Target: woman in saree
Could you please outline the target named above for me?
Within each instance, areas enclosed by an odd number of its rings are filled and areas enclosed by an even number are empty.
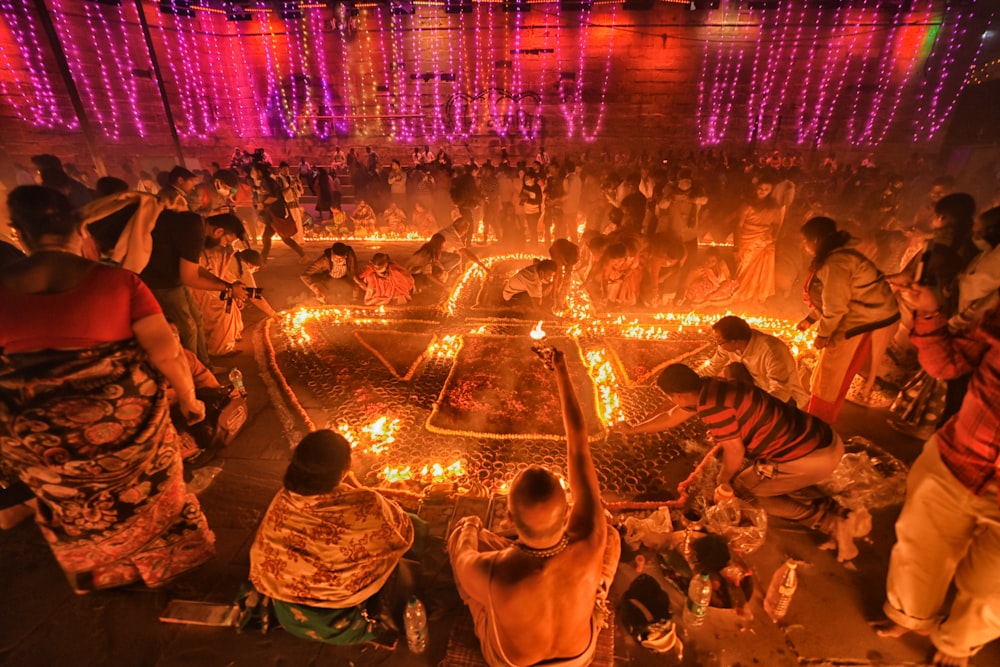
[[[262,521],[250,551],[250,579],[257,592],[270,598],[278,621],[286,631],[301,638],[341,645],[370,642],[386,631],[373,617],[379,604],[378,598],[404,555],[415,544],[415,520],[398,505],[375,490],[360,485],[351,473],[351,445],[338,433],[322,429],[306,435],[293,451],[283,482],[283,488],[276,494]],[[420,533],[425,536],[426,527],[423,523]]]
[[[757,183],[755,196],[742,210],[735,233],[735,241],[737,257],[737,288],[734,297],[736,301],[758,306],[775,294],[775,244],[781,221],[781,208],[772,195],[774,182],[762,177]]]
[[[896,299],[884,274],[865,256],[856,249],[858,243],[847,231],[837,229],[835,221],[826,217],[815,217],[806,222],[801,229],[805,251],[814,258],[805,285],[804,296],[811,313],[797,325],[800,330],[806,330],[815,324],[817,329],[814,344],[819,356],[810,384],[810,400],[806,411],[832,424],[836,421],[854,377],[867,362],[869,367],[868,376],[861,396],[866,400],[872,391],[881,361],[895,332],[900,315]]]
[[[133,272],[82,258],[81,223],[67,197],[42,186],[21,186],[8,197],[11,219],[30,255],[0,271],[0,455],[4,465],[32,490],[38,501],[36,521],[76,593],[141,582],[155,588],[213,557],[214,537],[194,495],[186,492],[176,434],[170,422],[166,392],[167,381],[176,389],[183,414],[191,424],[204,418],[204,405],[196,399],[193,381],[181,349],[151,293]]]

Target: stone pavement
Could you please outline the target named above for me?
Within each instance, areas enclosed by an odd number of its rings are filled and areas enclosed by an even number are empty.
[[[416,584],[429,609],[431,644],[426,654],[414,657],[402,646],[392,653],[370,647],[334,647],[298,640],[275,628],[265,635],[255,631],[239,635],[231,629],[160,623],[156,618],[173,598],[229,603],[247,574],[249,546],[259,519],[279,485],[288,458],[290,439],[258,370],[250,329],[237,356],[220,362],[243,369],[249,394],[250,421],[235,442],[202,470],[219,469],[216,478],[199,496],[218,539],[218,558],[159,591],[132,589],[77,596],[72,593],[36,528],[30,521],[0,535],[0,665],[144,666],[315,665],[437,665],[444,657],[451,622],[465,612],[449,582],[441,551],[429,555]],[[878,639],[867,624],[879,617],[896,507],[875,511],[873,532],[852,566],[837,564],[834,553],[818,550],[818,536],[795,525],[773,520],[765,546],[747,559],[763,587],[786,554],[801,561],[799,589],[783,625],[777,626],[762,612],[759,593],[749,605],[753,618],[738,619],[730,610],[711,610],[706,626],[687,638],[683,665],[763,665],[925,665],[932,651],[926,638]],[[917,456],[921,443],[887,428],[884,411],[847,406],[837,428],[844,436],[863,435],[908,464]],[[280,309],[307,295],[296,276],[300,268],[291,252],[276,242],[271,263],[257,276],[273,306]],[[671,657],[652,654],[636,645],[618,629],[615,650],[617,665],[655,666],[677,664]],[[635,575],[635,560],[622,560],[611,597],[617,599]],[[972,661],[974,665],[1000,665],[1000,643],[994,642]],[[404,257],[413,244],[383,244],[380,250]],[[667,583],[674,607],[679,610],[684,596]],[[376,249],[355,244],[362,262]],[[258,321],[256,310],[247,310],[249,322]],[[308,244],[307,252],[318,253],[320,245]]]

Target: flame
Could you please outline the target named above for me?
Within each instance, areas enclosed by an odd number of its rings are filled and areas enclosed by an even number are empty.
[[[383,480],[389,483],[400,482],[410,480],[413,476],[410,466],[403,468],[394,468],[386,465],[381,474]]]
[[[383,416],[371,424],[364,426],[360,430],[364,437],[357,436],[346,422],[339,423],[337,429],[351,445],[352,449],[356,449],[360,447],[362,452],[367,454],[380,455],[388,451],[388,445],[395,442],[395,434],[400,428],[400,419],[393,419]]]
[[[586,359],[590,375],[597,391],[600,405],[598,407],[601,419],[607,426],[624,421],[625,416],[621,406],[621,400],[616,388],[620,385],[612,364],[607,358],[607,352],[602,348],[586,352]]]
[[[462,345],[462,337],[459,335],[449,334],[434,342],[428,347],[428,353],[440,359],[450,359],[456,356]]]
[[[401,467],[386,466],[379,475],[387,483],[401,482],[414,480],[424,484],[439,483],[455,481],[465,476],[467,472],[463,462],[459,459],[448,465],[435,462],[424,466],[419,473],[414,472],[411,466]]]
[[[542,327],[543,321],[540,320],[534,328],[530,331],[530,336],[533,340],[540,341],[546,339],[546,334]]]

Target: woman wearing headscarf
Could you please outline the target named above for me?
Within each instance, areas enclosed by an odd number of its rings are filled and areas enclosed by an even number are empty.
[[[8,201],[12,223],[31,255],[0,271],[0,459],[38,498],[36,521],[74,590],[79,593],[139,582],[155,588],[213,557],[215,541],[196,498],[184,485],[177,435],[170,421],[166,389],[168,381],[178,393],[180,410],[191,424],[204,418],[204,405],[196,399],[193,379],[180,347],[150,291],[133,272],[82,258],[81,220],[65,195],[41,186],[22,186],[11,192]]]
[[[869,365],[868,378],[862,395],[867,397],[873,388],[879,361],[886,352],[900,317],[895,297],[885,276],[870,260],[856,249],[857,241],[845,231],[837,229],[835,221],[826,217],[815,217],[806,222],[801,229],[805,249],[813,258],[805,285],[805,300],[810,309],[809,315],[799,323],[799,330],[806,330],[815,324],[817,329],[814,346],[820,353],[811,381],[811,393],[808,412],[832,424],[836,421],[853,378],[867,361]]]

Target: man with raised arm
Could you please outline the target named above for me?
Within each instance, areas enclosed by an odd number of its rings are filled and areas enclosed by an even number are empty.
[[[618,535],[606,521],[581,408],[571,383],[563,353],[555,350],[553,362],[567,436],[569,485],[573,500],[571,506],[557,476],[545,468],[533,465],[519,474],[512,483],[509,498],[509,517],[517,532],[514,543],[484,529],[478,516],[461,519],[449,540],[449,553],[459,592],[471,611],[484,657],[491,667],[544,664],[562,667],[585,667],[594,659],[598,635],[606,619],[606,597],[618,563],[620,544]]]

